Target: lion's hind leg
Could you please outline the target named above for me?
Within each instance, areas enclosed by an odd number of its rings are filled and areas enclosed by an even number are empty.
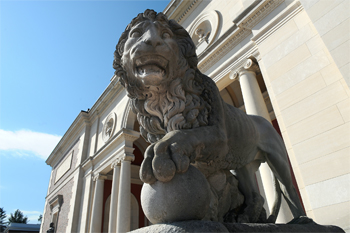
[[[280,159],[273,159],[277,156],[275,155],[268,154],[267,157],[267,161],[272,171],[279,182],[282,193],[292,213],[294,218],[295,218],[306,215],[298,195],[296,189],[293,184],[290,170],[288,160],[287,161]]]
[[[261,137],[261,141],[259,144],[259,149],[263,151],[265,156],[265,159],[278,181],[281,186],[281,190],[292,213],[294,218],[306,215],[296,190],[293,184],[292,179],[289,163],[285,146],[283,140],[271,124],[266,121],[268,123],[259,125]]]
[[[260,164],[261,161],[255,160],[250,163],[244,166],[235,171],[237,178],[239,182],[239,190],[243,193],[245,200],[244,199],[245,207],[243,213],[238,216],[237,222],[244,223],[256,223],[258,220],[263,210],[264,199],[260,194],[256,181],[255,174]]]

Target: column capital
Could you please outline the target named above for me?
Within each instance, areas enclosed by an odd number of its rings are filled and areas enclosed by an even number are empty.
[[[230,74],[230,79],[234,80],[238,79],[239,81],[239,77],[243,74],[247,72],[252,72],[256,74],[261,71],[260,70],[258,65],[253,59],[249,58],[242,64],[242,66],[235,70],[232,70]]]
[[[113,163],[112,161],[111,167],[112,169],[118,166],[120,166],[121,161],[119,160],[121,159],[119,159],[115,160]]]
[[[107,179],[107,176],[99,173],[96,175],[94,175],[93,180],[95,181],[99,180],[103,180]]]
[[[122,163],[122,161],[129,161],[131,162],[134,161],[135,157],[132,153],[126,153],[120,158]]]

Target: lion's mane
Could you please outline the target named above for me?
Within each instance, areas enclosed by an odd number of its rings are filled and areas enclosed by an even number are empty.
[[[189,129],[201,126],[207,125],[210,111],[208,95],[210,94],[205,89],[203,82],[203,76],[197,67],[198,60],[195,52],[196,48],[192,40],[187,31],[173,20],[168,20],[166,16],[162,13],[157,13],[152,10],[147,10],[143,13],[138,14],[125,29],[120,38],[115,50],[113,66],[116,75],[121,83],[126,89],[129,97],[132,99],[133,109],[137,114],[137,118],[140,124],[140,131],[142,136],[152,144],[162,138],[168,132],[179,129]],[[123,61],[122,57],[124,50],[124,46],[130,31],[134,25],[145,20],[158,21],[172,30],[175,39],[179,47],[181,57],[177,65],[179,69],[176,77],[171,77],[166,86],[161,86],[165,89],[157,91],[146,88],[131,75],[127,74],[123,67]]]

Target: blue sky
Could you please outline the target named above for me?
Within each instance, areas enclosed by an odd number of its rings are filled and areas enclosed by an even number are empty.
[[[32,1],[8,1],[0,0],[0,205],[9,214],[19,209],[27,215],[31,224],[37,223],[37,218],[43,212],[51,168],[44,162],[81,110],[86,110],[91,107],[107,86],[114,71],[112,67],[113,53],[119,37],[131,19],[148,8],[161,12],[167,5],[169,0],[147,1],[70,1],[66,0],[58,1],[44,0]]]

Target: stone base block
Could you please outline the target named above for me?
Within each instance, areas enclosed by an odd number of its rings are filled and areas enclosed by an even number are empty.
[[[158,232],[167,233],[179,233],[196,232],[200,233],[209,232],[226,232],[224,233],[233,232],[247,232],[251,233],[256,232],[344,232],[342,229],[336,226],[327,225],[327,226],[317,224],[313,222],[304,224],[249,224],[227,223],[222,224],[218,222],[204,221],[199,221],[193,220],[191,221],[187,221],[177,222],[165,224],[157,224],[142,228],[132,231],[132,233],[154,233]]]
[[[146,227],[145,227],[132,231],[132,233],[155,233],[159,232],[164,233],[179,233],[196,232],[200,233],[207,232],[229,232],[226,227],[222,224],[218,222],[204,221],[196,220],[192,220],[190,221],[184,221],[165,224],[157,224]]]
[[[316,232],[341,232],[345,233],[340,227],[329,225],[321,225],[314,223],[310,223],[306,224],[224,224],[230,233],[231,232],[247,232],[251,233],[260,232]]]

